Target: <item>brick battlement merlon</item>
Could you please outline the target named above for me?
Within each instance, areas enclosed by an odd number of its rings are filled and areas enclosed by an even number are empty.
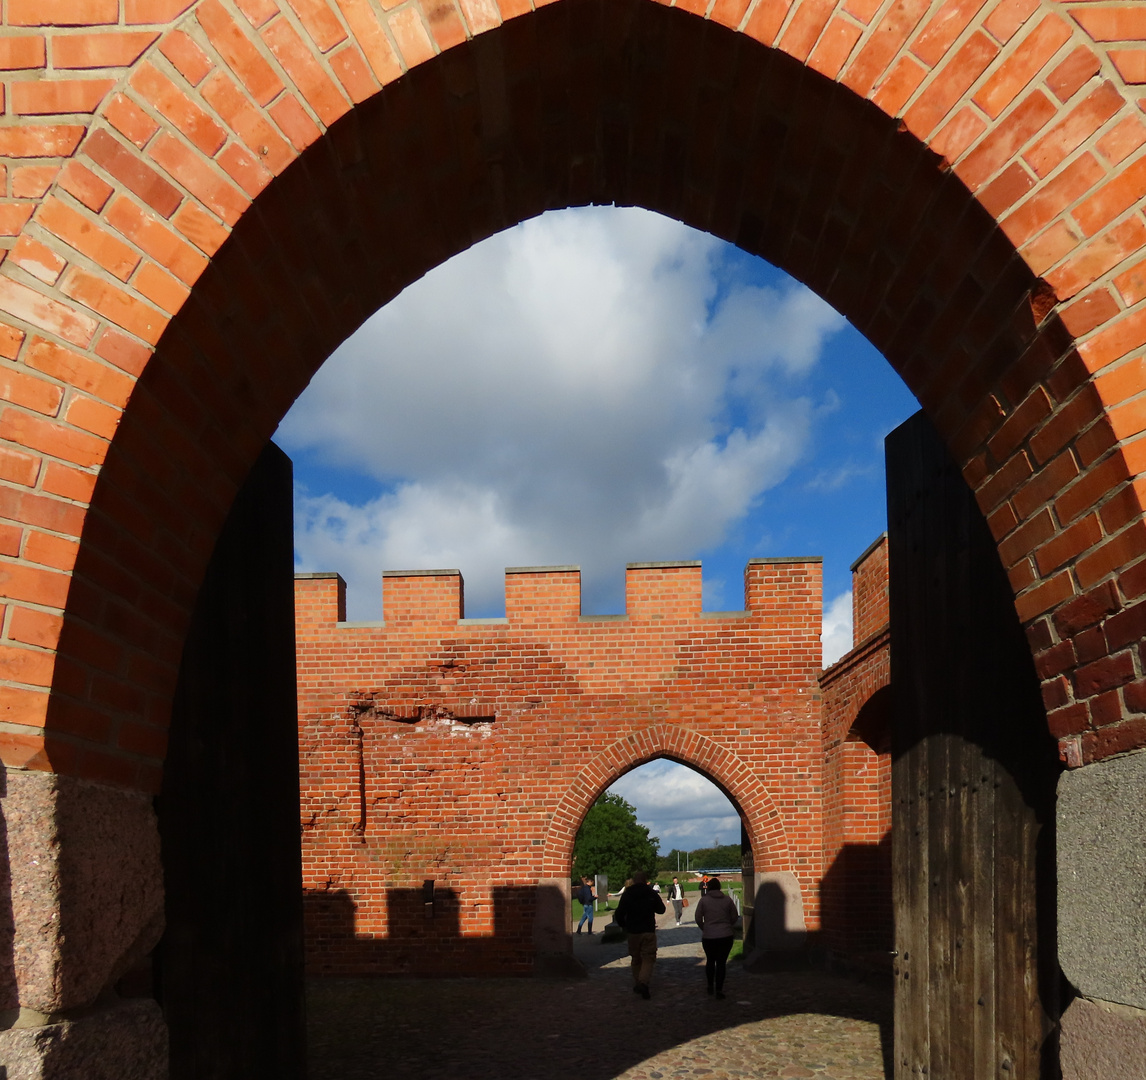
[[[586,615],[581,612],[580,566],[573,565],[510,567],[505,570],[506,617],[502,619],[467,620],[464,611],[464,579],[458,569],[388,570],[382,572],[384,621],[352,624],[362,628],[395,629],[398,625],[436,623],[474,625],[531,624],[560,622],[730,620],[760,617],[818,636],[822,607],[821,587],[822,559],[818,556],[754,558],[744,567],[745,605],[742,611],[710,612],[702,611],[702,563],[698,561],[637,562],[626,564],[626,611],[619,615]],[[296,573],[296,610],[298,621],[313,624],[345,623],[345,580],[336,572]]]
[[[746,574],[750,567],[762,565],[807,564],[822,564],[823,560],[822,556],[803,556],[797,557],[752,558],[747,561]]]
[[[886,531],[875,538],[868,546],[853,562],[850,566],[850,572],[855,574],[857,571],[874,552],[886,543],[888,536]]]
[[[889,618],[888,599],[888,560],[887,533],[884,532],[874,540],[851,566],[853,603],[853,639],[857,646],[879,633],[888,625]]]
[[[414,570],[383,570],[382,575],[383,579],[388,578],[414,577],[421,578],[426,577],[453,576],[462,577],[459,569],[416,569]],[[330,576],[322,574],[316,574],[315,577]],[[306,575],[295,575],[297,577]]]

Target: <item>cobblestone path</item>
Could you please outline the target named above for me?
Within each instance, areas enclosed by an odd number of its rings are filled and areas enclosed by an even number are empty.
[[[309,987],[310,1075],[314,1080],[362,1080],[395,1076],[459,1080],[539,1080],[566,1075],[572,1080],[677,1080],[681,1078],[818,1077],[827,1080],[881,1080],[890,1075],[890,992],[822,973],[749,974],[737,963],[730,965],[725,1001],[706,996],[698,930],[688,926],[662,931],[651,1002],[633,995],[623,944],[601,945],[599,936],[575,938],[576,952],[588,970],[588,978],[569,982],[532,979],[314,980]]]

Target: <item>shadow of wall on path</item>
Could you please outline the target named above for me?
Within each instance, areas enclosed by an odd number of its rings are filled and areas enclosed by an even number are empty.
[[[310,976],[346,975],[367,976],[468,976],[556,974],[585,974],[572,958],[571,942],[566,933],[562,941],[539,943],[535,931],[539,914],[558,908],[565,912],[566,899],[559,889],[545,885],[495,886],[491,891],[493,931],[489,936],[461,933],[463,897],[453,888],[393,887],[386,889],[387,930],[385,935],[360,934],[357,929],[357,906],[348,890],[304,890],[307,969]]]
[[[839,1051],[841,1040],[855,1037],[856,1030],[822,1022],[822,1016],[853,1020],[878,1027],[878,1053],[890,1053],[890,994],[819,971],[749,974],[735,961],[730,965],[724,1002],[707,996],[696,927],[658,932],[662,951],[653,974],[651,1004],[630,993],[631,981],[625,943],[580,942],[579,956],[588,948],[601,952],[603,963],[590,966],[590,977],[579,982],[529,979],[311,979],[307,995],[314,1075],[374,1076],[397,1059],[413,1075],[482,1077],[546,1077],[573,1073],[581,1080],[609,1080],[663,1053],[683,1049],[677,1064],[749,1073],[785,1050],[768,1041],[757,1044],[743,1026],[789,1017],[778,1030],[800,1033],[801,1046],[787,1046],[793,1061],[815,1061],[823,1036]],[[673,948],[688,941],[694,947],[689,952]],[[723,1031],[731,1037],[712,1041]]]
[[[824,913],[824,946],[830,967],[863,974],[876,973],[890,977],[894,931],[892,899],[891,835],[890,831],[877,843],[849,843],[844,846],[823,877],[821,884],[821,909]]]

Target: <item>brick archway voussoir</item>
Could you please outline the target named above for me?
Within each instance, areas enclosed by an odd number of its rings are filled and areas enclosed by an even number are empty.
[[[606,747],[579,775],[563,796],[553,814],[545,842],[543,876],[562,877],[569,875],[575,838],[586,813],[602,792],[620,777],[635,768],[659,758],[668,758],[694,769],[718,785],[743,814],[756,857],[758,870],[792,870],[791,857],[783,819],[772,797],[747,764],[726,747],[693,730],[670,724],[645,726]]]

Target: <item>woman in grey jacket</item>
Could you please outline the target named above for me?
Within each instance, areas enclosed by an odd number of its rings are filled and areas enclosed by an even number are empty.
[[[695,910],[695,922],[702,931],[702,944],[706,958],[707,992],[720,999],[724,999],[723,988],[726,972],[726,962],[732,947],[738,914],[735,902],[724,894],[718,878],[710,878],[705,895],[700,899]]]

